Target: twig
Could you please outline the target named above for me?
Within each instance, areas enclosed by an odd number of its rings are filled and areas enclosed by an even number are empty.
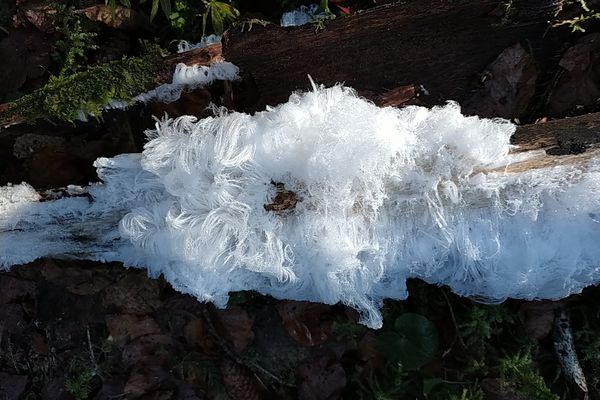
[[[452,322],[455,328],[455,338],[453,342],[447,350],[443,353],[442,357],[446,357],[449,354],[457,340],[462,349],[466,349],[467,347],[464,342],[460,333],[460,330],[457,321],[455,317],[454,311],[446,291],[442,287],[441,291],[443,295],[448,306]]]

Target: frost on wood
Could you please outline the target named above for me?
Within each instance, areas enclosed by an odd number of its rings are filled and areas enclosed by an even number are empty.
[[[176,47],[178,48],[177,53],[181,53],[197,49],[203,48],[215,43],[220,43],[222,38],[221,35],[212,34],[207,36],[203,36],[200,41],[201,42],[195,43],[191,43],[185,40],[181,40]]]
[[[407,279],[412,277],[450,286],[455,293],[495,302],[508,298],[560,298],[597,282],[600,277],[600,226],[598,216],[600,193],[600,164],[592,158],[584,163],[520,169],[514,166],[539,156],[539,152],[510,153],[509,139],[515,128],[507,121],[464,117],[455,103],[431,109],[419,107],[380,108],[356,96],[351,89],[338,86],[291,96],[287,103],[252,116],[236,113],[200,120],[190,117],[162,121],[149,133],[144,153],[97,159],[96,164],[102,183],[88,188],[91,198],[77,197],[39,203],[36,192],[25,184],[0,189],[0,263],[4,268],[45,256],[57,256],[121,261],[128,265],[147,268],[151,276],[163,275],[176,289],[223,307],[230,291],[255,290],[279,298],[308,300],[332,304],[340,301],[360,310],[364,324],[378,328],[382,322],[379,310],[384,298],[405,299]],[[282,186],[296,195],[291,207],[277,211],[268,208]]]
[[[324,13],[319,13],[319,6],[316,4],[312,4],[308,6],[301,6],[299,9],[283,13],[280,20],[280,26],[285,27],[299,26],[307,24],[314,22],[325,15]]]
[[[157,101],[165,103],[170,103],[179,99],[184,90],[191,90],[200,87],[204,87],[217,80],[222,80],[233,81],[239,79],[239,68],[230,62],[220,62],[207,66],[199,66],[201,65],[188,66],[183,63],[178,63],[173,74],[172,83],[164,84],[148,92],[138,95],[133,98],[133,102],[142,102]]]

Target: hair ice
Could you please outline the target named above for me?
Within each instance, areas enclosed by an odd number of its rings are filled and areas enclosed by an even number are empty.
[[[200,120],[190,117],[162,120],[150,133],[143,153],[98,159],[95,165],[104,183],[90,188],[94,202],[75,198],[37,204],[33,190],[25,185],[0,189],[0,264],[6,266],[27,261],[26,252],[35,240],[53,241],[51,237],[28,236],[35,225],[55,224],[68,213],[68,219],[104,225],[95,229],[97,240],[82,256],[146,267],[152,276],[163,275],[176,289],[225,307],[229,291],[254,290],[280,298],[348,304],[361,312],[362,322],[374,328],[382,325],[380,310],[383,298],[405,299],[407,279],[412,277],[449,287],[459,294],[497,302],[509,297],[531,299],[564,297],[600,280],[600,225],[599,221],[600,167],[597,157],[583,163],[511,172],[510,165],[537,154],[512,155],[509,140],[516,127],[507,121],[464,116],[456,103],[430,109],[420,107],[380,108],[360,98],[349,88],[337,86],[292,95],[287,103],[253,115],[234,113]],[[79,248],[68,225],[53,231],[60,246],[38,251],[32,256],[64,254],[78,255]],[[292,210],[271,213],[264,208],[275,196],[274,181],[297,194],[298,202]]]

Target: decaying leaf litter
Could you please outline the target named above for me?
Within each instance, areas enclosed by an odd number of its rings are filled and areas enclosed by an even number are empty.
[[[112,265],[54,260],[41,260],[0,275],[1,359],[0,394],[7,398],[208,398],[405,398],[523,398],[598,397],[600,352],[596,334],[599,323],[595,305],[596,288],[586,289],[582,295],[555,302],[507,302],[500,305],[484,305],[454,296],[446,290],[411,281],[408,301],[386,303],[383,329],[373,332],[356,323],[358,315],[347,307],[275,300],[252,293],[236,293],[227,310],[219,310],[174,292],[164,281],[148,279],[143,272]],[[5,103],[42,86],[49,76],[61,74],[61,66],[82,70],[87,63],[115,60],[140,50],[137,39],[181,37],[193,22],[201,30],[201,21],[178,21],[165,32],[167,16],[150,3],[118,6],[113,17],[103,4],[73,7],[76,23],[56,24],[52,4],[17,1],[1,24],[7,31],[0,44],[0,53],[11,62],[0,68]],[[148,110],[160,117],[166,108],[171,115],[198,113],[204,115],[209,100],[223,103],[227,88],[217,85],[191,92],[175,104],[135,107],[126,112],[108,111],[100,120],[71,124],[49,119],[32,126],[20,125],[0,132],[0,175],[2,183],[28,181],[41,190],[97,180],[90,165],[96,157],[138,151],[143,142],[142,131],[152,123]],[[547,39],[557,41],[554,57],[537,59],[525,43],[507,47],[472,77],[472,99],[464,104],[474,114],[515,118],[525,123],[597,111],[595,64],[597,56],[595,26],[592,20],[584,33],[573,34],[563,25]],[[429,105],[445,99],[428,98],[419,82],[407,82],[406,89],[388,87],[376,94],[389,103],[400,93],[395,105],[415,103]],[[268,19],[278,7],[251,11],[247,5],[238,6],[249,18]],[[564,364],[573,355],[577,358],[586,383]],[[89,32],[95,33],[95,49],[84,43]],[[574,345],[577,354],[560,355],[563,348]],[[251,96],[250,83],[244,82],[244,96]],[[58,41],[71,42],[66,52]]]

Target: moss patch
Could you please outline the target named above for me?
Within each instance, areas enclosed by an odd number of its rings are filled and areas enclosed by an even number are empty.
[[[52,76],[44,87],[20,98],[11,104],[8,115],[17,115],[27,120],[31,120],[42,117],[53,117],[68,121],[74,121],[82,113],[96,117],[101,115],[106,104],[114,100],[129,102],[131,98],[153,86],[156,73],[163,65],[160,49],[156,46],[149,46],[142,56],[136,57],[127,57],[111,63],[91,67],[84,71],[67,76],[61,77]]]

